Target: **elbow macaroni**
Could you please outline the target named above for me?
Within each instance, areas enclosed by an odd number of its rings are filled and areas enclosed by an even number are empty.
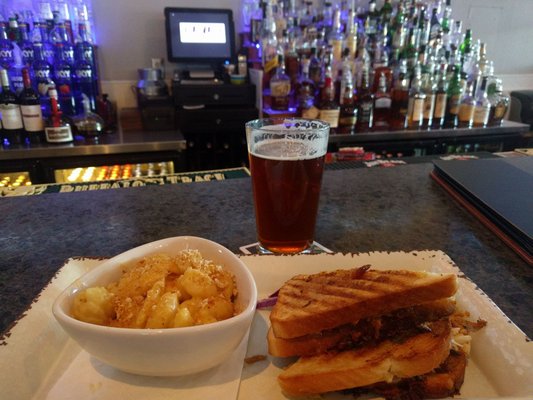
[[[147,257],[126,269],[119,281],[104,287],[94,287],[81,291],[75,298],[71,312],[73,317],[82,321],[102,325],[131,328],[146,328],[153,329],[192,326],[210,323],[229,318],[236,314],[235,299],[237,294],[234,276],[220,266],[209,260],[203,259],[198,250],[184,250],[174,257],[164,254],[158,254]]]

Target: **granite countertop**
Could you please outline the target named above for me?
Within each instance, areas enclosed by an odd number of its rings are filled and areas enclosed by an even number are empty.
[[[2,217],[2,238],[0,242],[0,333],[6,334],[11,326],[68,258],[75,256],[110,257],[133,247],[162,238],[180,235],[196,235],[216,241],[237,253],[240,246],[256,241],[250,178],[242,178],[223,181],[116,189],[111,190],[67,193],[0,199],[0,213]],[[390,168],[352,169],[329,170],[325,172],[316,236],[317,241],[336,252],[441,250],[448,254],[464,273],[489,295],[493,300],[529,337],[533,339],[533,270],[498,238],[466,211],[458,206],[429,176],[433,165],[426,163]]]

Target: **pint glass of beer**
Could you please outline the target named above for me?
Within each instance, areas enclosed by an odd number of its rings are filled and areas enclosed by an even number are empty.
[[[257,119],[246,123],[246,131],[254,199],[257,233],[261,251],[277,253],[295,253],[304,252],[313,244],[321,183],[328,143],[329,125],[323,121],[292,118]]]

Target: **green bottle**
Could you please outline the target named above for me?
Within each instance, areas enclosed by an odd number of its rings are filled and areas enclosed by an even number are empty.
[[[445,118],[444,123],[444,127],[457,127],[458,121],[459,108],[464,92],[464,88],[461,82],[461,69],[460,65],[455,65],[453,74],[448,86],[447,95],[447,101]]]
[[[469,57],[472,51],[472,33],[471,29],[467,29],[465,35],[465,37],[462,43],[460,44],[459,49],[462,64],[463,62],[464,64],[465,59]]]

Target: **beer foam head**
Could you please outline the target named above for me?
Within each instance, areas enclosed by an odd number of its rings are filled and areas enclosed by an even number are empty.
[[[280,121],[266,120],[255,120],[247,124],[247,138],[250,153],[256,156],[264,158],[280,160],[298,160],[318,158],[326,154],[329,134],[329,125],[325,122],[314,120],[290,119],[285,119]]]

